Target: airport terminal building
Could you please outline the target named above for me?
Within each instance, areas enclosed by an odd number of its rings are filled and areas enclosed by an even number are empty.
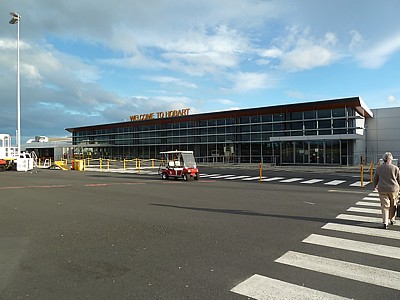
[[[65,129],[72,134],[72,142],[76,153],[95,158],[129,159],[136,158],[146,159],[159,158],[159,152],[173,150],[192,150],[200,163],[263,163],[281,165],[338,165],[349,166],[372,161],[376,163],[384,152],[391,151],[396,156],[400,145],[396,145],[395,139],[387,137],[387,129],[391,128],[393,114],[398,115],[399,110],[388,109],[370,110],[360,97],[352,97],[303,103],[224,111],[190,115],[188,108],[178,110],[130,116],[130,121],[126,122],[96,125]],[[373,117],[376,113],[380,118]]]

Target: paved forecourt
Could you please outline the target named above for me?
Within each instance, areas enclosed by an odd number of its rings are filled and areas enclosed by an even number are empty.
[[[303,173],[301,178],[298,173],[269,171],[259,174],[259,171],[255,170],[250,170],[245,168],[241,169],[227,169],[222,172],[213,172],[212,168],[206,167],[205,169],[212,172],[205,173],[200,169],[200,178],[222,180],[252,182],[275,183],[295,184],[314,185],[321,185],[335,187],[351,187],[366,187],[371,184],[369,178],[366,174],[362,181],[359,174],[348,174],[347,176],[343,176],[343,174],[336,174],[336,177],[330,173],[328,177],[326,173],[317,174]],[[155,176],[159,175],[157,168],[146,168],[142,169],[132,168],[123,169],[119,168],[103,168],[102,172],[137,174]],[[96,167],[90,167],[85,170],[98,172],[100,170]],[[236,171],[230,175],[229,171]]]
[[[0,298],[8,300],[27,297],[39,299],[55,298],[60,299],[126,299],[244,299],[248,297],[259,299],[305,298],[296,295],[306,295],[311,299],[348,298],[371,299],[381,296],[390,300],[399,293],[397,286],[384,286],[382,278],[389,275],[396,279],[398,268],[399,229],[397,225],[382,231],[376,192],[371,194],[367,189],[341,189],[317,183],[248,184],[254,181],[228,180],[230,174],[213,175],[220,178],[204,178],[198,181],[161,180],[159,175],[126,173],[62,171],[41,170],[27,173],[7,172],[1,173],[0,188],[2,195],[0,202],[0,264],[3,271],[0,277]],[[251,174],[241,176],[256,177]]]
[[[400,293],[400,232],[399,223],[395,223],[388,231],[381,228],[382,223],[379,199],[377,192],[373,192],[357,202],[344,213],[337,216],[336,221],[327,223],[321,227],[325,232],[321,234],[311,234],[301,242],[316,247],[323,247],[327,249],[328,257],[297,251],[288,251],[276,259],[275,263],[308,271],[303,274],[311,272],[347,279],[352,282],[352,289],[341,291],[335,294],[320,290],[308,288],[310,282],[305,277],[302,285],[298,285],[273,278],[268,276],[268,270],[263,274],[255,274],[233,288],[232,292],[257,299],[352,299],[356,298],[369,299],[376,299],[383,296],[378,293],[371,293],[372,287],[378,287],[389,292],[385,299],[396,299]],[[358,256],[364,256],[363,263],[347,261],[342,253],[354,253]],[[357,285],[368,286],[367,292],[361,297],[355,292]],[[385,259],[387,267],[383,264],[376,266],[377,257],[381,260]],[[372,237],[369,242],[362,241],[363,237]],[[342,220],[355,222],[353,224],[345,224]],[[340,250],[340,252],[329,251],[329,249]],[[340,237],[342,234],[345,238]]]

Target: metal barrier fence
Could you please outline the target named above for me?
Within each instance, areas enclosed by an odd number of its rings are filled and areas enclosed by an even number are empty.
[[[140,158],[130,159],[119,160],[109,159],[94,159],[87,158],[85,161],[85,168],[96,169],[100,171],[113,169],[132,170],[137,170],[139,171],[145,169],[158,169],[158,168],[162,161],[155,159],[138,159]]]

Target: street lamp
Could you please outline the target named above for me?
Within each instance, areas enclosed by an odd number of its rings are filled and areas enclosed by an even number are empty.
[[[19,28],[20,18],[21,18],[19,14],[12,12],[10,14],[13,18],[8,22],[13,25],[17,23],[17,136],[18,154],[18,158],[21,150],[20,132],[21,132],[20,128],[21,124],[20,119],[21,119],[20,112],[20,61],[19,40]]]

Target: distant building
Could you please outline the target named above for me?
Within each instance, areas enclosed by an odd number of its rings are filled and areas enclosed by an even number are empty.
[[[374,116],[372,119],[368,119],[365,128],[365,142],[366,146],[365,151],[365,156],[367,157],[367,161],[372,161],[377,163],[384,153],[388,151],[392,153],[395,159],[400,159],[400,121],[399,123],[400,115],[400,107],[392,107],[390,108],[372,109]]]
[[[190,115],[188,109],[131,116],[129,121],[65,129],[72,134],[72,138],[47,139],[41,135],[23,146],[29,151],[35,151],[38,157],[42,159],[50,158],[54,160],[70,159],[76,156],[83,157],[120,159],[127,158],[159,158],[159,152],[171,150],[193,150],[199,162],[224,163],[261,163],[284,165],[338,165],[349,166],[372,162],[377,163],[384,152],[391,151],[396,159],[400,157],[400,140],[397,136],[400,131],[399,119],[400,115],[400,108],[369,109],[359,97],[347,98],[256,108],[216,112]]]
[[[52,161],[56,160],[69,159],[73,158],[73,154],[74,152],[72,142],[72,138],[49,138],[45,136],[37,136],[33,139],[31,139],[21,146],[23,149],[30,152],[33,151],[36,153],[37,157],[43,161],[47,159]]]
[[[157,158],[161,151],[176,150],[193,150],[199,162],[250,163],[267,163],[283,165],[353,165],[377,159],[379,146],[371,146],[371,142],[377,143],[377,137],[369,138],[374,126],[377,135],[382,136],[377,122],[368,127],[369,121],[376,120],[373,113],[358,96],[349,98],[336,99],[294,104],[235,110],[189,115],[189,109],[131,116],[129,122],[125,122],[70,128],[65,129],[72,133],[74,151],[86,156],[97,158]],[[380,110],[374,110],[383,118],[385,113]],[[389,146],[383,151],[394,151]]]

